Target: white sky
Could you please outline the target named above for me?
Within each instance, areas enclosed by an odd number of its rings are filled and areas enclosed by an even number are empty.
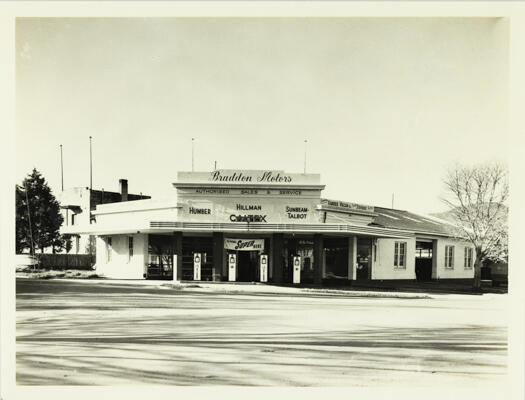
[[[89,135],[93,136],[94,189],[118,190],[118,178],[128,178],[130,192],[162,197],[170,194],[178,170],[191,170],[191,137],[196,137],[195,170],[211,170],[216,159],[220,168],[259,169],[282,169],[288,172],[303,172],[303,139],[308,139],[308,172],[320,173],[325,187],[324,197],[388,207],[395,191],[395,207],[422,213],[444,210],[439,198],[443,191],[442,178],[453,162],[468,163],[507,159],[508,53],[508,21],[501,19],[434,18],[430,19],[374,18],[287,18],[77,19],[48,19],[18,19],[16,29],[16,159],[16,176],[19,183],[34,166],[42,172],[56,193],[60,190],[60,143],[64,150],[64,186],[89,186]]]

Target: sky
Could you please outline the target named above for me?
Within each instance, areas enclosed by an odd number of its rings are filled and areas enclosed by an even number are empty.
[[[320,173],[324,197],[390,208],[394,192],[394,207],[420,213],[440,212],[447,208],[440,199],[444,194],[443,177],[455,163],[506,162],[508,154],[508,20],[495,18],[81,18],[18,18],[16,24],[16,177],[19,184],[34,167],[43,173],[55,193],[60,191],[60,144],[63,148],[64,187],[89,186],[89,136],[93,137],[93,188],[117,191],[119,178],[128,178],[130,193],[144,193],[160,199],[173,194],[177,171],[191,171],[191,138],[195,138],[195,171],[211,171],[216,160],[219,169],[273,169],[303,173],[305,141],[307,172]]]

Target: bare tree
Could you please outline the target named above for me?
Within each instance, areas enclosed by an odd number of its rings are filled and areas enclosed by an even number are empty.
[[[508,199],[509,194],[508,177],[507,169],[503,165],[496,163],[471,166],[461,166],[457,165],[449,171],[444,181],[447,191],[447,197],[442,200],[450,207],[450,214],[454,221],[458,237],[468,240],[475,248],[476,258],[474,264],[474,280],[473,285],[475,289],[480,289],[481,267],[486,259],[499,260],[507,258],[507,223],[508,209],[505,203]]]

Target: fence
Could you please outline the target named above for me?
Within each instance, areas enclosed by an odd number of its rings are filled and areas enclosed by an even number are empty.
[[[36,254],[39,263],[38,268],[57,269],[70,269],[89,270],[93,269],[93,265],[95,264],[96,256],[87,254]]]

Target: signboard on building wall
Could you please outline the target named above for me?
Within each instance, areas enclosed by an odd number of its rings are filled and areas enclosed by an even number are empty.
[[[355,203],[346,202],[342,201],[325,199],[321,199],[322,206],[327,206],[334,210],[349,211],[357,211],[374,212],[374,207],[372,206]]]
[[[179,213],[179,219],[190,222],[249,223],[284,223],[288,224],[309,223],[319,223],[319,213],[317,208],[320,203],[320,194],[324,186],[320,184],[320,174],[296,174],[270,170],[219,170],[210,172],[178,172],[178,180],[174,185],[177,189],[178,202],[181,207]]]
[[[202,198],[206,196],[197,196],[185,195],[179,197],[180,217],[186,221],[233,223],[317,223],[319,218],[317,207],[320,201],[319,197],[303,199],[277,198],[241,198],[233,196]]]
[[[224,248],[229,250],[244,251],[264,251],[264,239],[242,239],[224,238]]]
[[[281,170],[225,170],[217,170],[209,172],[178,172],[177,177],[177,184],[191,183],[236,184],[265,185],[320,185],[320,174],[314,174],[287,173]]]

